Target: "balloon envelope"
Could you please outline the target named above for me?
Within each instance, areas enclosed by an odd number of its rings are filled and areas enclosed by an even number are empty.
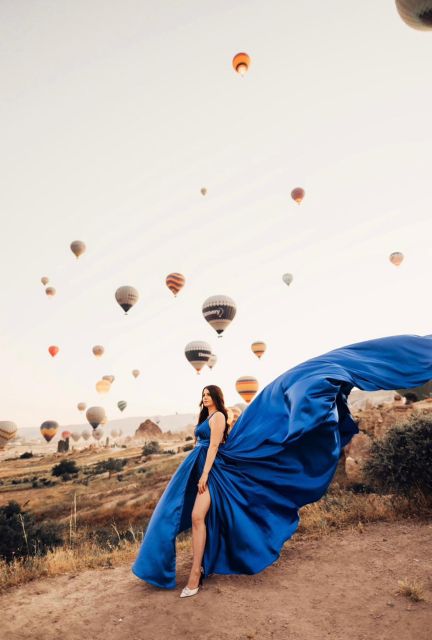
[[[50,442],[52,439],[56,434],[59,426],[57,422],[55,421],[48,420],[43,422],[40,427],[40,430],[43,436],[47,442]]]
[[[166,284],[172,293],[176,296],[178,292],[182,289],[185,283],[185,278],[182,274],[177,272],[174,272],[169,274],[166,278]]]
[[[78,410],[80,411],[84,411],[86,408],[86,403],[84,402],[79,402],[77,405]]]
[[[45,276],[43,277],[41,277],[41,281],[44,286],[49,282],[49,278]]]
[[[111,388],[111,384],[109,380],[106,380],[102,379],[97,382],[95,386],[98,393],[107,393],[109,392]]]
[[[227,328],[234,318],[236,314],[236,304],[233,299],[226,295],[215,295],[207,298],[202,305],[202,312],[204,317],[207,321],[215,330],[220,335],[222,335],[223,331]]]
[[[115,295],[116,300],[123,310],[127,313],[131,307],[135,305],[139,298],[139,294],[138,290],[133,287],[129,286],[121,286],[116,290]]]
[[[394,252],[390,254],[389,258],[390,262],[396,266],[399,266],[402,262],[404,258],[404,257],[403,253],[399,252]]]
[[[86,249],[86,246],[84,242],[77,240],[73,241],[70,245],[70,249],[78,259],[85,251]]]
[[[133,371],[132,369],[132,374],[136,379],[140,374],[140,370],[136,369],[135,369]]]
[[[95,429],[99,426],[106,417],[105,410],[103,407],[94,406],[87,409],[86,417],[90,425]]]
[[[92,349],[93,354],[97,357],[101,357],[103,354],[105,350],[103,346],[101,345],[94,345]]]
[[[257,379],[251,376],[243,376],[238,378],[236,382],[236,389],[237,391],[245,401],[247,404],[253,399],[257,392],[259,387]]]
[[[298,203],[296,204],[301,204],[302,201],[305,195],[305,192],[303,188],[299,187],[295,188],[291,191],[291,196],[294,201]]]
[[[4,448],[5,444],[14,438],[17,432],[17,426],[14,422],[10,421],[0,421],[0,447]]]
[[[403,21],[409,26],[418,30],[432,30],[432,0],[396,0],[396,7]]]
[[[293,275],[290,273],[284,273],[282,277],[283,282],[289,286],[292,283],[293,279]]]
[[[185,348],[185,355],[187,359],[199,374],[201,370],[207,363],[211,355],[212,351],[211,346],[207,342],[201,341],[192,341],[187,344]]]
[[[232,63],[233,67],[238,74],[243,75],[248,71],[250,64],[250,57],[247,53],[241,52],[234,56]]]
[[[118,405],[118,407],[122,413],[127,406],[127,402],[125,401],[119,401],[117,407]]]
[[[54,345],[51,345],[48,349],[49,352],[52,357],[55,357],[59,351],[59,347]]]
[[[257,342],[252,343],[251,348],[254,354],[260,359],[266,350],[266,345],[265,343],[261,341],[257,341]]]

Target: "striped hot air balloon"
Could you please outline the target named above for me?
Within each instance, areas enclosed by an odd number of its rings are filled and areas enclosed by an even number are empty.
[[[291,196],[294,201],[298,204],[301,204],[302,200],[304,199],[305,193],[304,189],[300,187],[296,187],[298,188],[294,188],[291,192]]]
[[[185,355],[187,359],[199,374],[201,370],[207,363],[211,355],[212,351],[211,346],[207,342],[201,341],[192,341],[187,344],[185,348]]]
[[[260,359],[266,350],[266,344],[261,341],[257,341],[252,343],[251,348],[253,353]]]
[[[399,13],[404,22],[411,27],[418,30],[432,30],[432,0],[396,0],[396,6]]]
[[[185,283],[185,278],[182,274],[177,272],[174,272],[169,274],[166,278],[166,285],[174,295],[176,297],[178,293],[183,287]]]
[[[10,421],[0,421],[0,448],[4,448],[8,442],[12,440],[15,436],[17,432],[17,426],[14,422]]]
[[[56,421],[48,420],[42,423],[40,427],[41,432],[46,441],[49,442],[53,439],[57,432],[59,425]]]
[[[205,300],[202,306],[202,312],[204,317],[211,326],[213,327],[220,337],[225,329],[227,328],[236,315],[236,305],[233,299],[226,295],[214,295]]]
[[[258,381],[255,377],[249,376],[243,376],[238,378],[236,382],[236,390],[248,404],[255,396],[258,390],[259,386]]]
[[[247,53],[241,52],[234,56],[232,63],[234,70],[242,76],[248,71],[250,64],[250,57]]]
[[[127,402],[123,400],[121,401],[119,401],[117,406],[122,413],[127,406]]]

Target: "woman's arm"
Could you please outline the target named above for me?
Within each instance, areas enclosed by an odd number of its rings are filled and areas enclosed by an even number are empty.
[[[205,463],[201,477],[198,483],[198,489],[199,493],[203,493],[205,491],[208,477],[208,475],[214,462],[221,440],[222,440],[225,428],[225,416],[220,412],[216,412],[209,421],[210,431],[210,442],[207,453]]]

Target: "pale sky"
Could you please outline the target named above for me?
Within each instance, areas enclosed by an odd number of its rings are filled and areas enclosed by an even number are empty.
[[[3,306],[0,318],[0,419],[35,427],[48,418],[63,424],[79,422],[78,401],[105,406],[109,417],[196,411],[204,384],[220,384],[229,405],[240,401],[234,382],[241,375],[256,375],[262,387],[282,372],[308,358],[351,342],[401,333],[431,334],[430,272],[431,250],[432,33],[412,30],[401,21],[392,0],[258,1],[207,0],[151,2],[140,0],[4,0],[0,5],[1,168],[0,210],[2,243],[0,279]],[[227,294],[237,302],[237,315],[221,340],[200,313],[203,301],[213,294]],[[207,340],[218,356],[218,365],[198,376],[183,354],[190,340]],[[142,297],[126,318],[113,296],[117,286],[135,285]],[[181,271],[188,281],[176,300],[164,284],[170,271]],[[232,56],[239,51],[248,51],[253,63],[243,79],[231,67]],[[108,397],[97,394],[94,384],[104,373],[117,376]],[[78,262],[68,248],[75,238],[86,242],[87,252]],[[250,343],[262,339],[269,345],[261,361],[251,354]],[[289,197],[295,186],[303,186],[307,195],[299,207]],[[403,251],[406,259],[398,269],[387,259],[392,251]],[[58,293],[48,299],[39,278],[46,275]],[[97,361],[90,351],[94,344],[104,344],[107,354]],[[50,343],[61,347],[56,359],[47,354]],[[283,272],[294,273],[290,288],[281,281]],[[123,415],[115,406],[122,398],[129,404]],[[141,368],[141,378],[133,379],[131,369]]]

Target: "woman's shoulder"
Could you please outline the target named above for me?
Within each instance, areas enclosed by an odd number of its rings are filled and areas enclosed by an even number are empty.
[[[215,411],[210,418],[210,420],[214,419],[215,417],[218,421],[219,420],[223,419],[225,421],[226,419],[224,414],[220,411]]]

